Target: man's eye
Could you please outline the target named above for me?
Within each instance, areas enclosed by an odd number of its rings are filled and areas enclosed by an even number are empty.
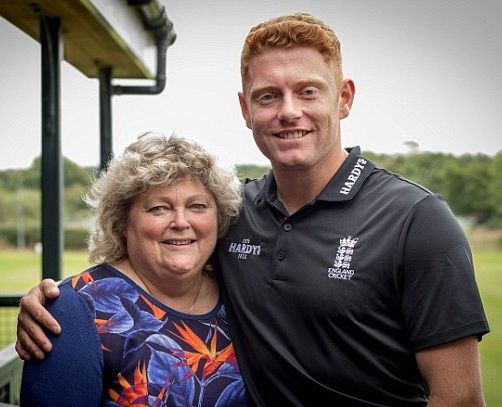
[[[315,88],[310,87],[302,90],[302,94],[306,97],[313,97],[317,95],[317,89]]]
[[[270,93],[265,93],[267,94],[260,95],[257,99],[259,103],[266,103],[264,104],[271,102],[275,97],[274,95]]]

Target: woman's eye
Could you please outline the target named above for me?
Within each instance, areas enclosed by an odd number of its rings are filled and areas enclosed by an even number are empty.
[[[196,211],[202,211],[208,208],[208,205],[204,203],[194,203],[190,205],[189,208]]]
[[[149,209],[148,210],[149,213],[157,214],[164,213],[164,212],[169,210],[170,209],[165,206],[155,206]]]

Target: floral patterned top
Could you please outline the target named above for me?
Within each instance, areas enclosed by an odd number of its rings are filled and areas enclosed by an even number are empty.
[[[101,388],[91,390],[100,392],[101,400],[99,406],[222,406],[229,407],[246,405],[246,393],[230,337],[224,307],[220,300],[212,311],[204,315],[189,315],[178,312],[158,302],[126,276],[107,264],[101,264],[65,281],[60,285],[61,295],[51,306],[51,310],[58,320],[57,312],[53,312],[55,306],[64,307],[70,298],[75,304],[75,293],[87,307],[87,315],[92,317],[94,332],[67,332],[64,325],[61,333],[75,337],[84,335],[86,346],[91,346],[93,336],[99,338],[94,345],[100,348]],[[79,360],[66,362],[63,357],[57,374],[68,369],[74,369]],[[26,395],[28,378],[23,376],[23,391]],[[41,372],[30,375],[29,381],[36,381]],[[76,348],[80,346],[78,342],[64,346]],[[55,342],[51,357],[59,351]],[[71,407],[79,406],[78,402],[70,402]],[[44,363],[40,363],[37,368],[44,370]]]

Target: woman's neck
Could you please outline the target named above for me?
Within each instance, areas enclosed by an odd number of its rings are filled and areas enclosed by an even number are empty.
[[[214,280],[203,271],[199,272],[191,279],[169,281],[167,278],[163,278],[161,284],[153,280],[130,261],[127,259],[113,265],[118,270],[127,276],[145,291],[158,301],[177,311],[188,314],[207,313],[216,305],[219,296],[217,285]]]

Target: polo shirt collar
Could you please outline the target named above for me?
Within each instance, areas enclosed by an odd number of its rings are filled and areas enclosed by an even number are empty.
[[[342,165],[321,193],[316,200],[333,201],[347,201],[353,198],[361,187],[366,179],[371,173],[375,166],[372,162],[360,156],[361,151],[359,146],[345,149],[350,153]],[[277,199],[277,191],[276,182],[272,170],[266,177],[262,190],[256,196],[254,200],[255,204],[264,201],[271,203]]]
[[[366,179],[372,172],[375,166],[372,162],[362,157],[360,147],[347,148],[349,154],[345,161],[318,197],[317,200],[334,201],[347,201],[352,199],[357,193]]]

